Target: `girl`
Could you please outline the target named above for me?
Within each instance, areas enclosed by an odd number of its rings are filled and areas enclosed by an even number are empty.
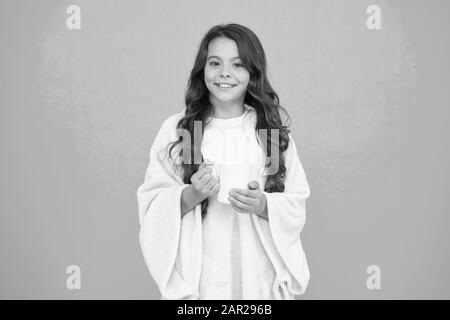
[[[171,116],[164,121],[151,147],[149,164],[145,174],[145,181],[137,190],[140,227],[140,244],[146,264],[161,293],[161,299],[290,299],[305,292],[310,277],[309,270],[299,235],[305,223],[305,202],[311,193],[289,129],[281,122],[279,99],[267,79],[265,53],[257,37],[250,29],[238,24],[216,25],[208,31],[201,42],[189,80],[185,98],[186,108],[181,112]]]

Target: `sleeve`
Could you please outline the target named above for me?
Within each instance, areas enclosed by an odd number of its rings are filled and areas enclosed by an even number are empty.
[[[274,267],[276,275],[272,290],[275,298],[290,300],[294,299],[294,295],[300,295],[305,293],[309,280],[310,274],[305,254],[302,245],[300,235],[305,223],[306,213],[306,200],[310,195],[310,190],[303,167],[298,157],[296,146],[290,133],[289,136],[290,141],[285,157],[286,169],[285,192],[264,193],[267,199],[268,221],[252,214],[252,219],[260,239],[267,254]]]
[[[151,275],[160,290],[162,300],[199,299],[198,287],[201,269],[202,235],[201,208],[200,204],[182,217],[180,205],[182,191],[189,184],[183,184],[182,179],[173,171],[172,166],[165,156],[168,142],[176,140],[176,129],[168,127],[167,120],[163,124],[154,141],[150,150],[150,157],[143,184],[138,187],[137,194],[140,227],[139,240],[144,259]]]

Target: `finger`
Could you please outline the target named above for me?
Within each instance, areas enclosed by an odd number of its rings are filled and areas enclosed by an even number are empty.
[[[206,167],[198,171],[197,172],[197,177],[200,181],[203,177],[203,176],[207,174],[212,172],[212,168],[210,167]]]
[[[212,166],[214,163],[215,162],[208,159],[204,159],[202,163],[199,166],[198,171],[200,171],[202,169],[206,168],[208,166]]]
[[[253,209],[251,207],[239,201],[233,197],[230,196],[229,199],[230,203],[241,210],[249,212]]]
[[[234,192],[230,192],[230,195],[242,203],[251,206],[255,206],[258,204],[256,199],[238,194]]]
[[[238,208],[231,203],[230,204],[235,211],[243,213],[247,213],[248,215],[248,212],[246,211],[244,211]]]
[[[210,166],[214,164],[214,161],[210,160],[205,158],[203,164],[205,164],[205,166]]]
[[[257,198],[258,192],[261,192],[259,191],[245,189],[233,188],[232,187],[231,192],[235,192],[237,194],[248,197],[253,198]]]
[[[215,193],[219,191],[220,187],[220,183],[218,183],[217,180],[212,190],[210,191],[213,193]]]
[[[217,169],[213,166],[209,167],[211,168],[211,174],[216,178],[218,178],[219,175],[218,174]]]
[[[234,204],[232,200],[230,200],[230,204],[235,211],[243,213],[248,213],[250,212],[246,210],[241,207],[238,206]]]
[[[198,180],[199,180],[200,176],[201,177],[203,170],[205,167],[204,163],[201,163],[198,168],[196,172],[194,172],[193,176],[192,174],[190,181],[191,179],[191,182]]]
[[[201,177],[200,181],[203,185],[207,185],[210,181],[214,179],[214,177],[209,173],[206,174]]]
[[[216,181],[214,178],[212,179],[208,182],[206,186],[209,191],[213,191],[211,190],[215,187],[216,183]]]
[[[192,183],[194,183],[195,180],[196,182],[198,174],[196,173],[199,171],[196,172],[191,176],[190,181]]]
[[[233,200],[229,198],[229,202],[231,206],[235,211],[239,212],[246,213],[246,211],[242,209],[235,205],[232,201]]]
[[[258,181],[254,180],[254,181],[249,182],[248,186],[250,190],[256,190],[260,189],[260,187]]]
[[[201,177],[206,173],[208,172],[204,170],[206,169],[205,168],[201,168],[201,170],[199,166],[199,168],[198,171],[194,173],[191,177],[191,182],[198,180],[200,180]]]

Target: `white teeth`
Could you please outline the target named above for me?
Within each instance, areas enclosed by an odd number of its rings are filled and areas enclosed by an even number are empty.
[[[215,84],[221,88],[230,88],[234,86],[235,85],[223,84]]]

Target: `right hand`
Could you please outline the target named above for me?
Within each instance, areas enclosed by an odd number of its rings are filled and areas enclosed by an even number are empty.
[[[211,166],[215,163],[205,159],[205,160],[199,167],[198,171],[191,176],[191,181],[193,189],[199,196],[200,198],[204,199],[214,194],[218,193],[220,186],[220,180],[214,177],[212,173],[213,168],[212,170]]]

